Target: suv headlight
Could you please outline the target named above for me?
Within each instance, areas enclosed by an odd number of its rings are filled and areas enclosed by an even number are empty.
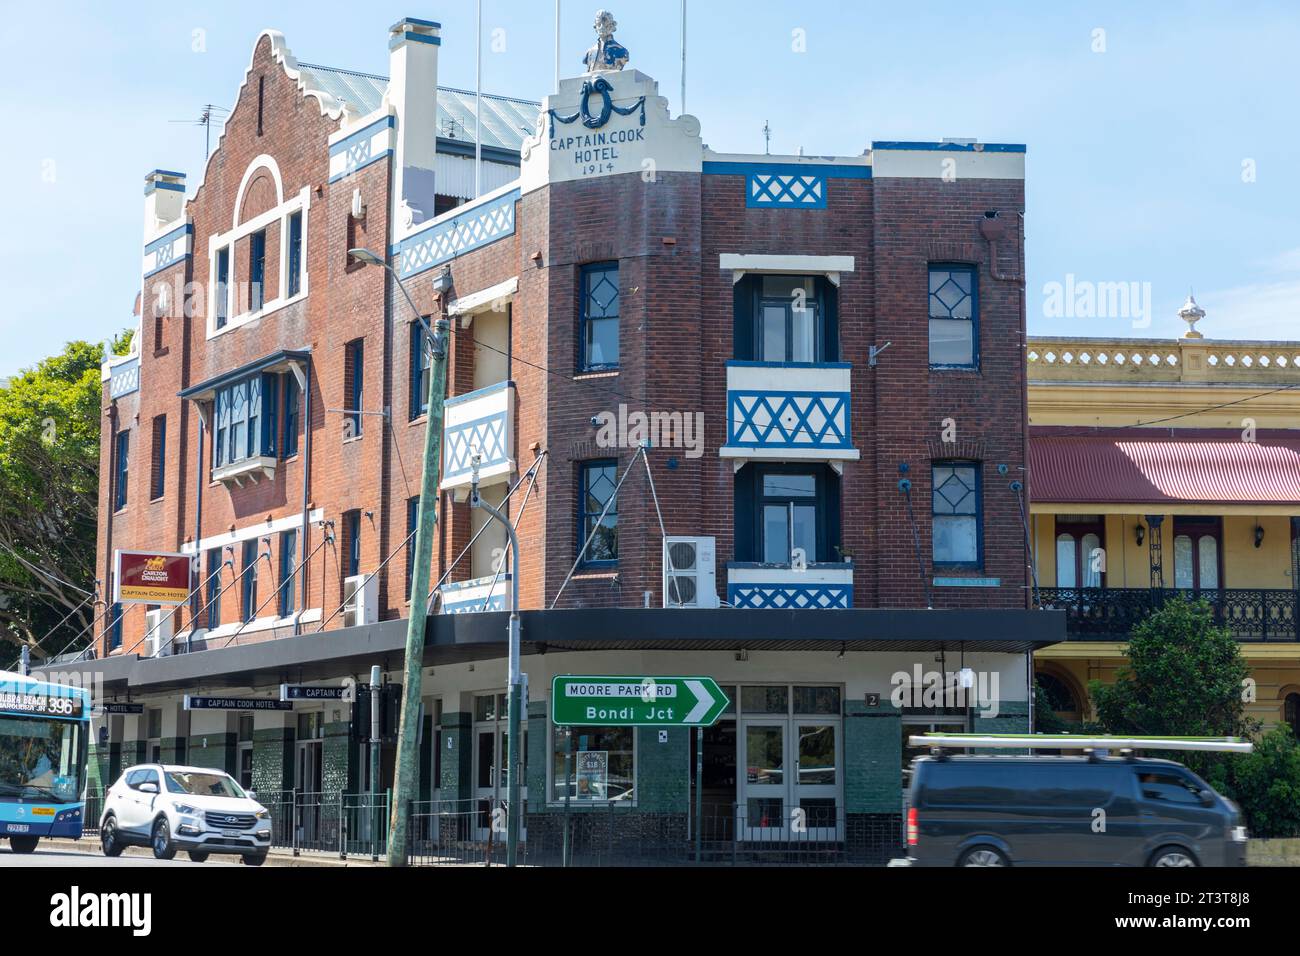
[[[256,819],[261,820],[270,820],[271,816],[269,812],[265,809],[260,809],[256,814]]]
[[[190,805],[182,803],[176,803],[173,808],[178,814],[198,817],[202,817],[202,812],[198,809]]]

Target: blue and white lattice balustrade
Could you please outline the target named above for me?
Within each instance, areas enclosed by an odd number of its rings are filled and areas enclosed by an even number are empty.
[[[830,363],[727,361],[727,442],[719,451],[720,457],[738,459],[737,468],[745,460],[817,461],[836,462],[859,459],[859,450],[853,446],[851,427],[851,367],[849,363]]]
[[[444,413],[443,448],[444,476],[441,483],[441,489],[456,489],[458,499],[467,494],[472,480],[474,459],[477,455],[479,482],[482,487],[509,481],[515,471],[514,442],[515,387],[513,381],[504,381],[445,401]]]
[[[849,563],[824,563],[810,564],[801,569],[779,565],[743,562],[729,562],[727,568],[727,583],[728,603],[737,608],[778,609],[847,609],[853,607],[853,565]]]

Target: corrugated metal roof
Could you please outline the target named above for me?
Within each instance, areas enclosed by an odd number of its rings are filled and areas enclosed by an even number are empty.
[[[1271,438],[1250,442],[1227,438],[1208,440],[1151,439],[1093,436],[1040,436],[1030,438],[1030,491],[1033,502],[1076,503],[1111,503],[1300,504],[1300,439]]]
[[[347,103],[360,115],[366,115],[379,108],[388,83],[388,77],[351,71],[316,64],[298,63],[298,68],[306,88],[319,90]],[[483,145],[519,152],[524,138],[535,130],[541,103],[484,93],[482,97],[483,109]],[[475,93],[454,88],[438,87],[438,133],[440,137],[473,143],[475,135]]]

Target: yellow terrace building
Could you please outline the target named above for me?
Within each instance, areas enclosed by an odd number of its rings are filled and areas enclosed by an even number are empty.
[[[1090,679],[1112,680],[1120,665],[1129,629],[1166,595],[1190,592],[1208,599],[1219,622],[1239,639],[1257,687],[1248,711],[1267,726],[1287,722],[1300,734],[1300,353],[1300,342],[1210,340],[1194,329],[1205,314],[1190,297],[1180,312],[1190,330],[1180,339],[1030,337],[1027,344],[1030,445],[1031,538],[1039,605],[1068,611],[1067,641],[1035,653],[1038,678],[1058,714],[1068,719],[1093,718],[1085,688]]]

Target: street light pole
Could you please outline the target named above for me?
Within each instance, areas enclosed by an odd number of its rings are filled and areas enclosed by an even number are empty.
[[[506,866],[516,866],[521,814],[519,749],[522,701],[521,696],[520,623],[518,607],[518,541],[516,531],[504,514],[481,498],[478,487],[478,456],[473,461],[470,507],[480,508],[504,527],[508,536],[511,552],[511,608],[508,627],[508,718],[507,741],[507,845]]]
[[[390,273],[423,328],[432,353],[419,510],[414,542],[415,556],[412,572],[411,595],[425,595],[428,590],[439,488],[446,370],[446,341],[450,323],[444,318],[436,320],[436,333],[431,331],[392,266],[378,254],[358,247],[348,251],[352,257],[367,265],[380,265]],[[391,866],[405,866],[408,861],[408,811],[418,774],[417,742],[420,713],[423,657],[427,618],[422,601],[413,602],[408,620],[402,700],[389,836],[387,843],[387,863]]]

